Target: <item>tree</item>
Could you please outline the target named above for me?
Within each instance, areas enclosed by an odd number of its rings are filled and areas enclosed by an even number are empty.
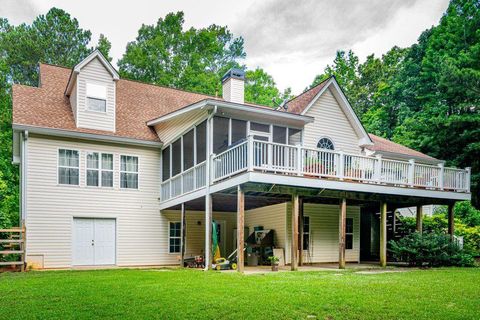
[[[200,29],[191,28],[184,31],[184,12],[168,13],[165,18],[160,18],[155,25],[142,25],[135,41],[128,43],[125,53],[118,64],[122,77],[208,94],[214,95],[221,91],[221,77],[231,67],[240,67],[239,61],[245,57],[242,37],[235,38],[227,28],[215,25]]]
[[[19,181],[18,167],[12,165],[12,117],[11,84],[16,83],[34,86],[38,85],[38,63],[42,62],[72,67],[89,54],[93,49],[87,45],[90,41],[91,32],[80,28],[77,20],[61,9],[53,8],[46,14],[38,16],[31,25],[23,24],[14,27],[5,19],[0,19],[0,143],[0,227],[9,227],[18,223],[19,193],[18,187]],[[109,43],[106,38],[101,37],[101,45],[104,52],[108,57]]]
[[[101,33],[96,47],[96,49],[97,49],[102,53],[107,60],[111,62],[113,60],[112,59],[109,55],[109,53],[111,49],[111,42],[102,34]]]
[[[276,86],[275,82],[272,76],[267,73],[262,69],[257,67],[255,70],[250,70],[246,71],[245,94],[245,100],[248,102],[275,107],[282,102],[282,101],[291,97],[291,88],[287,88],[282,94]]]

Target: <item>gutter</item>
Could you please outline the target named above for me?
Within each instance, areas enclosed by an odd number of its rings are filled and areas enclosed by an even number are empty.
[[[23,131],[27,130],[31,133],[51,136],[67,138],[73,138],[104,142],[115,143],[155,148],[162,147],[163,143],[159,141],[153,141],[130,138],[108,135],[96,134],[73,131],[33,126],[17,124],[12,125],[13,130],[18,131]]]
[[[314,121],[314,118],[309,116],[303,115],[294,114],[285,112],[280,112],[273,109],[269,109],[247,105],[230,102],[211,99],[205,99],[193,104],[187,106],[165,115],[149,121],[147,123],[148,126],[154,126],[158,124],[169,120],[183,114],[209,105],[213,105],[215,109],[216,114],[218,107],[240,111],[248,112],[265,115],[288,120],[293,120],[300,121],[306,123],[310,123]]]

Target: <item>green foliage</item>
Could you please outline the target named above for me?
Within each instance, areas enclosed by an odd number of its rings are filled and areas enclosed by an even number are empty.
[[[458,244],[450,240],[450,237],[444,234],[430,233],[422,233],[415,232],[395,241],[390,241],[390,250],[395,258],[399,261],[406,262],[413,266],[421,267],[426,266],[432,267],[447,266],[474,266],[474,258],[464,250],[460,248]]]
[[[111,42],[102,34],[101,33],[96,47],[96,49],[97,49],[101,52],[106,59],[111,62],[113,60],[112,59],[109,55],[109,54],[111,47]]]
[[[235,39],[227,28],[215,25],[200,29],[191,28],[184,31],[184,12],[168,13],[165,18],[160,18],[155,25],[142,25],[135,41],[128,43],[125,53],[119,63],[120,73],[122,77],[213,95],[221,93],[221,77],[231,67],[239,67],[238,61],[245,57],[243,46],[244,40],[240,37]]]
[[[282,94],[278,88],[277,88],[272,76],[267,73],[262,69],[257,67],[255,70],[250,70],[246,71],[245,94],[245,101],[258,104],[271,106],[273,107],[282,102],[283,100],[291,98],[290,89],[285,90]]]
[[[71,67],[76,64],[89,54],[93,49],[87,46],[91,37],[91,32],[80,28],[77,20],[61,9],[53,8],[46,14],[38,16],[31,25],[23,24],[16,26],[10,25],[8,20],[0,18],[0,227],[9,227],[18,225],[19,219],[19,176],[18,167],[12,165],[12,115],[11,84],[16,83],[34,86],[38,85],[38,64],[41,62]],[[106,38],[101,35],[98,48],[107,56],[111,45]]]

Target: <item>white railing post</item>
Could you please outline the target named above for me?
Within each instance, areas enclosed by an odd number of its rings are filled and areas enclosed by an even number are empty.
[[[251,135],[247,137],[247,170],[249,171],[253,171],[254,161],[254,143],[253,136]]]
[[[296,164],[297,175],[299,175],[299,176],[303,174],[303,163],[302,148],[301,144],[297,144],[296,146],[297,150],[297,166]]]
[[[442,190],[444,190],[444,180],[445,182],[444,175],[444,163],[439,163],[438,165],[440,169],[439,178],[439,188]]]
[[[466,172],[465,187],[467,192],[470,192],[471,176],[471,167],[467,167],[465,168]]]
[[[414,159],[410,159],[409,162],[408,179],[408,184],[412,187],[414,186],[415,178],[414,180],[415,168],[415,161]]]
[[[381,154],[377,154],[376,157],[376,165],[374,170],[375,170],[374,174],[375,180],[378,182],[376,183],[381,183],[382,173],[382,156]]]
[[[215,180],[216,165],[215,160],[215,154],[211,154],[210,156],[209,154],[209,161],[210,165],[208,169],[209,170],[208,185],[211,185],[213,181],[214,180]]]
[[[345,156],[343,151],[341,149],[338,153],[339,157],[339,161],[338,176],[340,180],[343,180],[345,175]]]

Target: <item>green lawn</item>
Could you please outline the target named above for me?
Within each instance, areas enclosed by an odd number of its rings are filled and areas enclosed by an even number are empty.
[[[259,275],[241,275],[234,273],[205,272],[194,270],[134,270],[60,271],[17,273],[0,274],[0,319],[57,319],[126,318],[145,319],[160,318],[193,319],[199,318],[214,319],[413,319],[480,319],[480,268],[464,269],[451,268],[377,274],[359,274],[353,271],[293,272]]]

